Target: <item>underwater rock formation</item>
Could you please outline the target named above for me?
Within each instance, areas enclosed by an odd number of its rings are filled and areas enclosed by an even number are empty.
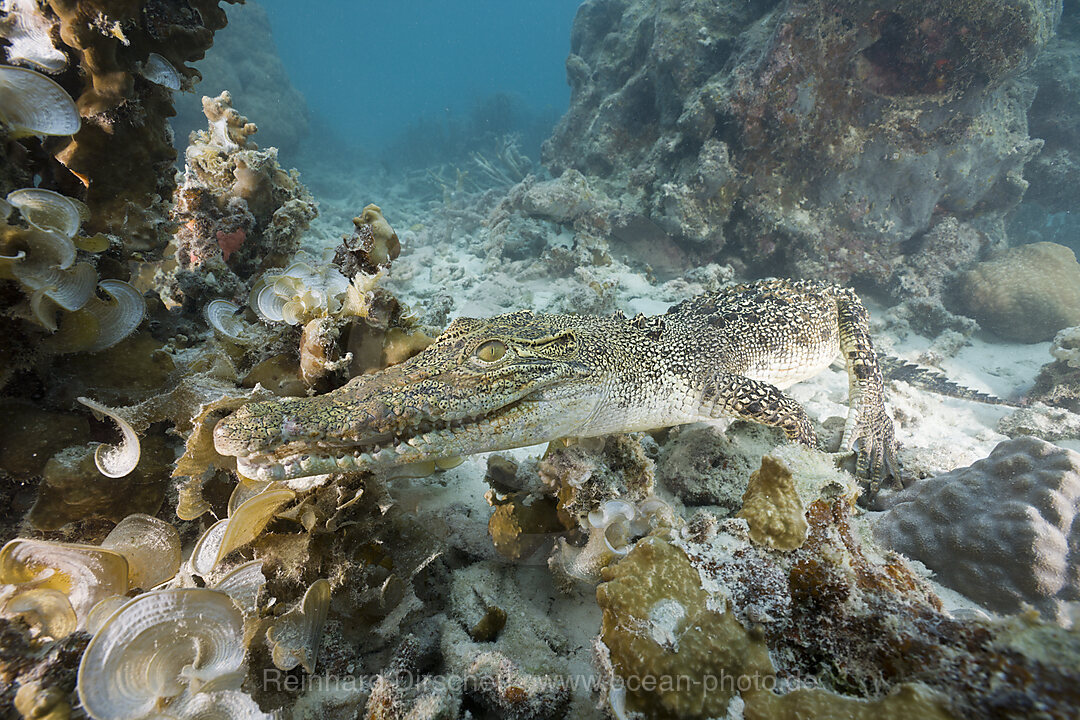
[[[1029,128],[1031,135],[1044,141],[1044,148],[1025,169],[1025,178],[1032,184],[1025,199],[1041,204],[1049,212],[1068,212],[1075,208],[1075,194],[1072,189],[1080,186],[1080,8],[1074,2],[1066,2],[1056,36],[1041,53],[1029,76],[1039,86],[1029,112]]]
[[[1055,336],[1051,346],[1050,352],[1055,360],[1041,367],[1029,396],[1032,400],[1080,414],[1080,326],[1063,329]]]
[[[1000,420],[997,427],[999,431],[1010,437],[1026,435],[1052,442],[1062,440],[1080,438],[1080,415],[1061,407],[1049,406],[1041,402],[1034,402],[1028,407],[1021,408]]]
[[[1032,437],[1020,437],[1000,443],[986,459],[937,477],[922,480],[891,498],[889,509],[874,525],[875,536],[886,546],[918,560],[936,572],[936,580],[998,613],[1019,612],[1023,602],[1035,606],[1053,619],[1066,616],[1068,603],[1080,600],[1080,454]]]
[[[844,281],[854,275],[886,280],[898,253],[890,246],[930,229],[944,215],[971,218],[1000,237],[1001,217],[1020,200],[1026,185],[1020,172],[1042,144],[1027,137],[1025,113],[1033,90],[1015,79],[1051,37],[1062,6],[1053,0],[967,4],[790,1],[729,5],[706,2],[595,0],[583,4],[575,20],[566,72],[572,89],[571,106],[545,148],[544,161],[556,174],[575,167],[590,180],[627,186],[651,219],[690,248],[713,256],[727,243],[750,262],[779,261],[784,272]]]
[[[918,249],[898,269],[894,280],[895,286],[891,293],[901,300],[941,302],[944,293],[957,272],[976,262],[988,241],[985,235],[970,224],[961,222],[950,216],[941,219],[931,230],[920,237]]]
[[[787,445],[780,433],[747,423],[554,441],[540,458],[526,450],[480,462],[419,463],[400,475],[341,471],[274,484],[240,476],[234,459],[216,453],[211,434],[220,418],[255,399],[313,394],[408,357],[431,340],[395,293],[441,292],[424,312],[442,324],[456,301],[578,310],[647,307],[732,281],[732,267],[692,266],[724,247],[751,261],[780,258],[798,272],[883,277],[897,267],[880,243],[903,240],[907,258],[889,287],[929,323],[970,332],[974,324],[939,307],[946,287],[1001,239],[997,220],[1023,186],[1016,174],[1032,149],[1023,128],[1023,90],[1012,78],[1042,43],[1054,3],[1008,0],[943,5],[763,0],[747,3],[587,1],[575,32],[575,107],[550,149],[568,165],[553,179],[477,157],[487,189],[471,197],[452,195],[423,215],[398,203],[357,201],[339,216],[347,234],[330,263],[334,232],[306,232],[316,206],[298,178],[253,143],[255,129],[224,94],[204,100],[208,129],[194,135],[172,215],[176,256],[161,261],[121,234],[93,230],[114,208],[100,198],[85,209],[49,152],[66,141],[8,137],[0,145],[0,381],[13,376],[0,399],[0,526],[13,543],[0,550],[0,715],[60,718],[161,712],[177,718],[362,717],[374,720],[485,718],[712,718],[1069,717],[1080,704],[1080,630],[1073,522],[1080,456],[1026,439],[1013,440],[978,489],[936,493],[941,476],[907,490],[880,522],[951,533],[924,560],[962,561],[982,588],[1009,574],[1011,610],[1032,601],[1063,625],[1043,624],[1034,613],[988,619],[951,592],[938,597],[924,570],[874,541],[852,478],[817,450]],[[0,0],[25,15],[4,19],[7,58],[35,67],[32,83],[75,58],[54,8],[139,7],[139,18],[80,29],[89,36],[134,32],[180,13],[202,28],[201,3],[151,0]],[[1008,432],[1070,432],[1080,340],[1066,329],[1053,345],[1053,411],[1035,404],[1011,416]],[[144,55],[142,41],[113,48],[122,65],[138,52],[135,96],[154,97],[191,72],[164,51]],[[147,304],[115,346],[98,347],[115,305],[97,287]],[[906,440],[929,412],[901,388],[895,410]],[[806,390],[815,405],[831,408],[846,382],[838,375]],[[597,122],[561,157],[559,144],[587,109]],[[147,138],[126,136],[136,147],[115,166],[145,161]],[[65,96],[84,79],[71,67],[55,75]],[[108,408],[105,420],[73,403],[82,395]],[[818,429],[827,446],[845,422],[835,416]],[[266,58],[255,54],[229,69],[243,76]],[[391,267],[431,275],[386,283]],[[84,98],[84,104],[105,102],[113,78]],[[473,295],[456,297],[461,278],[476,275]],[[126,122],[123,102],[100,117]],[[550,290],[560,273],[578,285]],[[897,203],[864,208],[895,192]]]
[[[774,429],[758,425],[747,424],[742,427],[743,432],[727,433],[712,425],[696,424],[673,428],[661,449],[657,462],[657,481],[688,506],[711,506],[712,511],[722,517],[731,516],[739,510],[749,477],[758,468],[762,454],[784,441],[782,435]]]

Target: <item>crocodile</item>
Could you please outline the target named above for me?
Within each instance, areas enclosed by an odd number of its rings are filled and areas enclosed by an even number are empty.
[[[690,298],[655,316],[545,314],[521,310],[484,319],[458,318],[428,348],[400,364],[354,378],[340,388],[319,396],[253,402],[221,420],[214,429],[215,448],[223,455],[236,457],[238,471],[246,477],[274,480],[426,462],[482,452],[528,446],[564,437],[592,437],[732,417],[780,427],[789,439],[815,447],[816,434],[802,406],[781,391],[812,376],[842,357],[849,377],[849,411],[840,451],[855,455],[855,473],[870,490],[900,481],[893,422],[886,411],[883,379],[869,333],[869,314],[853,290],[820,282],[774,279],[738,285]]]

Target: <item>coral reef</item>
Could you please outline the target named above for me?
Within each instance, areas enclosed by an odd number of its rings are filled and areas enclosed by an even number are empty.
[[[885,545],[918,560],[936,572],[937,580],[998,613],[1018,612],[1026,602],[1052,617],[1065,617],[1068,603],[1080,600],[1080,571],[1075,549],[1080,546],[1080,523],[1073,523],[1080,510],[1080,454],[1031,437],[1020,437],[1000,443],[988,457],[965,468],[919,482],[892,498],[888,510],[874,525],[875,536]]]
[[[177,126],[194,128],[178,186],[167,122],[176,89],[191,90],[198,74],[191,67],[226,21],[218,0],[0,0],[0,260],[0,541],[0,715],[30,717],[316,718],[435,719],[1044,717],[1069,719],[1080,705],[1079,455],[1028,436],[1074,441],[1080,429],[1079,268],[1063,246],[1006,246],[1003,219],[1024,192],[1023,168],[1035,170],[1032,200],[1061,211],[1074,173],[1075,113],[1052,110],[1074,96],[1073,61],[1077,2],[1070,0],[1056,40],[1057,0],[990,0],[980,3],[659,0],[587,0],[581,5],[567,65],[573,105],[543,153],[552,177],[526,157],[508,96],[484,102],[471,121],[415,126],[415,147],[388,147],[393,163],[448,162],[394,179],[385,169],[356,173],[316,226],[316,201],[232,103],[260,122],[270,143],[295,150],[309,128],[305,109],[276,55],[260,8],[235,7],[237,23],[201,68],[209,97],[192,99]],[[910,329],[938,335],[925,357],[962,347],[978,322],[1005,337],[1055,338],[1048,363],[1020,409],[956,410],[970,457],[984,456],[1001,432],[1014,436],[981,462],[880,495],[885,513],[859,510],[856,484],[831,455],[787,444],[781,433],[743,422],[552,442],[541,456],[522,449],[483,459],[448,458],[393,472],[339,472],[276,483],[245,478],[212,444],[217,421],[255,399],[319,393],[415,354],[450,317],[521,308],[656,314],[666,305],[757,271],[870,281],[904,305],[883,313],[895,343]],[[897,428],[919,472],[937,462],[913,439],[937,409],[904,385],[894,393]],[[839,372],[801,390],[827,446],[844,430],[837,400],[848,388]],[[468,139],[435,160],[424,152],[441,136]]]
[[[152,58],[173,68],[186,89],[198,73],[184,64],[201,58],[213,41],[214,32],[227,23],[219,0],[195,0],[182,4],[138,0],[132,3],[109,0],[66,0],[62,2],[11,2],[10,15],[0,32],[8,42],[2,50],[4,62],[31,65],[57,75],[57,81],[74,98],[83,122],[73,137],[39,143],[35,140],[20,141],[29,151],[21,155],[21,162],[46,180],[46,186],[83,199],[92,211],[87,230],[122,236],[126,251],[158,251],[166,245],[169,229],[164,209],[175,188],[170,168],[176,156],[167,120],[173,113],[172,89],[146,78],[161,78],[150,67]]]
[[[54,641],[46,637],[34,637],[26,624],[20,620],[0,617],[0,707],[12,708],[22,717],[34,717],[33,713],[48,720],[62,720],[70,715],[77,702],[75,696],[76,668],[89,639],[85,633],[74,633],[61,640]]]
[[[804,546],[790,552],[770,550],[749,542],[747,525],[739,519],[688,526],[684,532],[660,531],[638,543],[624,559],[606,568],[596,598],[604,613],[598,656],[609,673],[607,699],[616,716],[632,711],[658,718],[701,718],[722,716],[736,708],[745,717],[974,717],[979,716],[1024,717],[1033,702],[1048,717],[1066,717],[1076,704],[1075,670],[1048,664],[1042,654],[1026,648],[1025,630],[957,619],[944,612],[940,600],[900,556],[880,553],[852,513],[852,497],[829,479],[831,471],[800,464],[794,471],[809,528]],[[1079,646],[1076,633],[1026,621],[1055,637],[1070,668]]]
[[[266,269],[283,265],[299,248],[300,236],[317,214],[317,206],[294,170],[287,172],[278,166],[276,149],[259,150],[250,139],[258,129],[232,107],[232,98],[227,91],[214,98],[203,97],[203,109],[209,128],[192,134],[191,141],[185,153],[185,170],[182,183],[177,189],[171,217],[179,226],[175,236],[175,268],[158,281],[163,300],[192,310],[219,296],[241,301],[255,276]]]
[[[618,434],[606,438],[554,441],[540,460],[519,465],[496,456],[489,460],[486,482],[493,488],[485,497],[495,507],[487,526],[495,548],[503,557],[521,561],[540,549],[549,550],[552,539],[556,539],[558,550],[549,562],[563,577],[592,578],[603,563],[615,554],[624,553],[628,543],[651,530],[652,516],[667,508],[662,502],[654,508],[654,463],[648,455],[643,437]],[[575,539],[573,544],[566,544],[567,535]],[[584,547],[579,547],[578,540],[587,540]]]
[[[1037,342],[1051,339],[1061,329],[1080,324],[1080,266],[1073,251],[1055,243],[1041,242],[1004,250],[960,275],[951,291],[951,304],[958,311],[973,317],[983,326],[1007,340],[1022,342]]]
[[[1043,150],[1025,167],[1025,178],[1032,184],[1024,200],[1038,203],[1047,212],[1069,212],[1076,204],[1069,188],[1076,187],[1080,179],[1080,108],[1080,10],[1073,2],[1064,2],[1065,7],[1056,35],[1040,54],[1030,74],[1038,88],[1028,114],[1030,135],[1044,140]]]
[[[451,720],[460,716],[462,688],[455,684],[438,683],[426,677],[419,682],[411,682],[421,668],[420,663],[425,659],[422,645],[415,636],[408,636],[403,640],[392,661],[376,678],[366,704],[364,720],[395,720],[399,718],[414,718],[418,720]]]
[[[1051,345],[1050,354],[1057,360],[1063,362],[1070,368],[1080,368],[1080,325],[1061,330],[1055,336]]]
[[[1034,90],[1016,78],[1051,37],[1062,6],[1049,0],[929,7],[924,3],[800,2],[740,4],[737,10],[707,2],[596,2],[584,3],[575,21],[566,71],[572,90],[571,107],[544,148],[543,160],[556,174],[575,167],[592,183],[625,188],[651,219],[686,247],[713,256],[725,245],[753,263],[773,262],[772,270],[844,281],[853,276],[888,280],[900,254],[892,245],[926,232],[943,215],[962,217],[1000,238],[1002,215],[1019,201],[1026,186],[1020,171],[1042,146],[1025,132],[1025,113]]]
[[[637,545],[624,560],[603,572],[604,582],[597,588],[597,602],[605,612],[601,637],[613,672],[627,684],[644,685],[631,681],[641,673],[658,679],[702,676],[717,668],[736,676],[771,675],[772,671],[765,642],[751,637],[731,612],[717,613],[707,609],[708,594],[702,587],[698,573],[680,549],[657,538],[648,538]],[[657,718],[699,718],[723,716],[736,692],[734,688],[707,688],[695,682],[690,692],[659,691],[654,693],[631,693],[628,709]]]

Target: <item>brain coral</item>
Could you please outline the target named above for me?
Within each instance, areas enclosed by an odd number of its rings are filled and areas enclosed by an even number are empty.
[[[971,465],[918,483],[899,493],[890,509],[875,525],[875,535],[885,545],[919,560],[937,573],[937,580],[997,612],[1009,613],[1021,610],[1021,603],[1027,602],[1052,615],[1065,613],[1065,603],[1080,600],[1080,507],[1080,454],[1026,435],[1000,443],[988,457]]]
[[[227,24],[220,0],[188,0],[182,3],[153,0],[51,0],[47,2],[3,3],[10,16],[0,19],[0,62],[7,64],[27,63],[55,74],[55,79],[73,98],[83,121],[74,136],[44,142],[41,151],[12,155],[16,163],[40,175],[43,184],[85,201],[92,213],[86,228],[91,232],[107,232],[122,237],[128,251],[160,251],[167,243],[170,230],[163,209],[175,186],[173,164],[176,154],[166,118],[174,115],[172,89],[176,83],[189,90],[199,73],[185,64],[201,58],[213,42],[214,32]],[[171,80],[160,86],[163,67]],[[23,143],[34,149],[36,140]]]
[[[1037,342],[1049,340],[1061,329],[1080,324],[1080,266],[1072,250],[1056,243],[1040,242],[1005,250],[961,275],[953,288],[953,303],[958,311],[976,318],[983,326],[1007,340],[1023,342]]]

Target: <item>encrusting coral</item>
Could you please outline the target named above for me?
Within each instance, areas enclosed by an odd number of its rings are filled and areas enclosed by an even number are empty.
[[[805,519],[805,510],[798,495],[791,472],[781,461],[769,456],[764,456],[760,467],[750,477],[748,486],[744,494],[742,508],[736,516],[747,520],[750,537],[754,542],[781,550],[795,550],[805,542],[808,526]]]
[[[1027,707],[1036,703],[1047,717],[1066,718],[1079,700],[1075,666],[1080,640],[1076,632],[1034,623],[1052,636],[1067,659],[1052,664],[1025,648],[1024,631],[952,617],[926,583],[897,555],[883,554],[872,542],[853,509],[853,498],[836,472],[803,460],[793,464],[799,494],[806,507],[807,536],[801,547],[783,552],[751,543],[746,523],[739,518],[686,526],[682,531],[663,528],[637,543],[625,558],[605,568],[596,598],[604,613],[598,656],[609,673],[608,701],[617,717],[632,711],[654,718],[702,718],[723,716],[736,706],[748,718],[823,717],[1026,717]]]

